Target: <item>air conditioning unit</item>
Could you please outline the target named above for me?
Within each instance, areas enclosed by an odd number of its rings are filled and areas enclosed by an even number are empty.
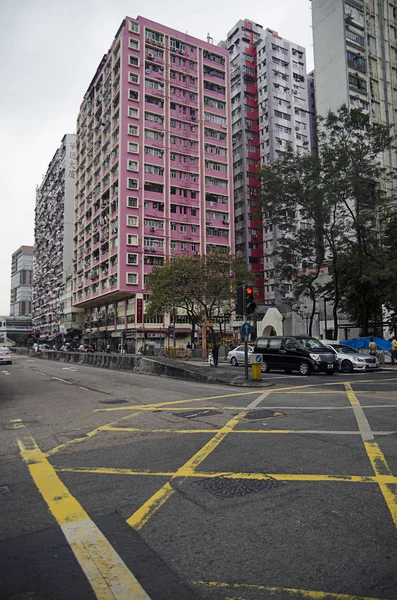
[[[153,53],[148,53],[148,57],[152,59],[153,57],[154,59],[154,57]]]

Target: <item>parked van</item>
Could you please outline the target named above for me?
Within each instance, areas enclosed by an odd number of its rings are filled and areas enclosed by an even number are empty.
[[[337,360],[335,354],[318,340],[308,336],[299,335],[293,337],[284,336],[262,337],[257,338],[254,348],[254,353],[263,355],[262,372],[268,372],[272,369],[277,370],[284,370],[287,374],[293,371],[297,371],[303,375],[309,375],[313,372],[324,372],[332,376],[337,369]]]

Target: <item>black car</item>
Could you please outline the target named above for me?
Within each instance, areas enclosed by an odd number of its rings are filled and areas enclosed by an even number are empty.
[[[262,337],[257,338],[254,348],[254,353],[262,354],[263,358],[262,367],[262,372],[268,372],[272,369],[279,370],[283,370],[287,373],[297,371],[303,375],[309,375],[313,372],[324,372],[332,376],[337,369],[337,361],[334,353],[317,339],[307,336],[297,335],[299,336],[284,336]]]

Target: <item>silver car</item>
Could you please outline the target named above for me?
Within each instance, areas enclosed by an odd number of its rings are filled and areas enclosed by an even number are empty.
[[[360,354],[357,350],[344,345],[335,343],[326,345],[335,352],[340,370],[345,373],[349,373],[355,370],[360,371],[376,369],[380,367],[380,363],[378,357]]]
[[[12,356],[11,352],[8,347],[7,347],[3,346],[5,347],[0,347],[0,363],[4,364],[7,363],[12,364]]]
[[[228,352],[227,359],[230,364],[234,366],[238,366],[240,364],[244,364],[245,360],[244,345],[241,345]],[[253,347],[249,345],[248,346],[248,354],[252,354],[253,352]]]

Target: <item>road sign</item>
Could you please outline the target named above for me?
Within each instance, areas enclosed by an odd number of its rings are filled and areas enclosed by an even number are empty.
[[[241,328],[242,333],[245,337],[246,336],[250,335],[251,331],[251,325],[248,323],[244,323]]]
[[[264,356],[257,354],[259,355],[255,355],[255,362],[259,364],[262,363],[263,357]]]

